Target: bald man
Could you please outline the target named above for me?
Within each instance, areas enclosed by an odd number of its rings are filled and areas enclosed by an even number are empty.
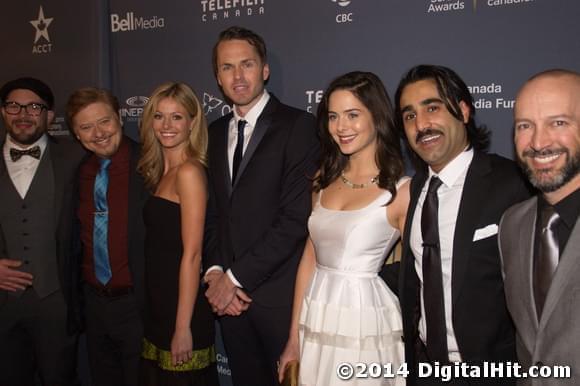
[[[514,138],[518,161],[530,181],[539,190],[538,195],[509,209],[504,215],[500,224],[499,239],[508,308],[516,325],[518,361],[525,368],[535,365],[542,366],[566,365],[570,367],[571,378],[563,379],[557,377],[520,379],[518,385],[548,386],[580,383],[580,227],[578,219],[580,212],[580,74],[565,70],[550,70],[536,75],[527,81],[517,95],[514,109],[515,131]]]

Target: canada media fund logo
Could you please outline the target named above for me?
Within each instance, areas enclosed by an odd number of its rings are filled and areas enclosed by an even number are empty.
[[[203,22],[233,19],[243,16],[248,16],[263,15],[265,12],[265,0],[200,0],[202,11],[201,18]]]
[[[52,46],[48,30],[48,28],[51,24],[55,18],[49,18],[45,17],[43,8],[44,7],[40,6],[37,18],[34,20],[30,20],[29,23],[33,26],[35,30],[35,34],[34,41],[32,48],[32,54],[47,54],[51,52]]]

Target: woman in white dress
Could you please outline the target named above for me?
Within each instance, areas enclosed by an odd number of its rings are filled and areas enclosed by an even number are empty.
[[[404,169],[392,106],[383,84],[375,74],[364,72],[352,72],[336,78],[328,88],[319,106],[318,117],[322,151],[322,164],[314,183],[313,209],[309,222],[309,237],[300,263],[296,281],[293,312],[288,342],[280,359],[279,373],[281,381],[286,366],[290,360],[300,360],[300,385],[322,386],[350,384],[371,385],[404,385],[404,378],[396,374],[404,360],[401,314],[397,298],[378,276],[388,254],[399,238],[404,225],[409,199],[408,178],[403,177]],[[353,375],[348,367],[338,368],[341,363],[351,364]]]

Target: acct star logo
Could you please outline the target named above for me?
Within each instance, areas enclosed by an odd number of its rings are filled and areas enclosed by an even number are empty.
[[[40,6],[39,11],[38,18],[35,20],[31,20],[30,22],[36,30],[35,41],[34,39],[34,44],[36,44],[42,36],[47,42],[51,43],[50,42],[50,38],[48,32],[48,28],[52,22],[54,18],[45,18],[42,6]]]
[[[28,21],[34,27],[36,32],[32,49],[32,54],[43,54],[50,53],[52,46],[49,34],[48,32],[48,28],[51,24],[55,18],[46,18],[43,9],[40,5],[38,16],[36,20]],[[46,43],[37,44],[42,37]]]

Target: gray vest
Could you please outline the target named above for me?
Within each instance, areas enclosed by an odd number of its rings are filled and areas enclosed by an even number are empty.
[[[7,172],[0,176],[0,223],[7,249],[7,254],[9,258],[22,261],[21,270],[29,272],[33,275],[33,288],[41,299],[59,289],[56,236],[57,219],[54,206],[55,200],[55,193],[54,174],[48,146],[43,154],[26,196],[22,199],[15,188],[10,177]]]

